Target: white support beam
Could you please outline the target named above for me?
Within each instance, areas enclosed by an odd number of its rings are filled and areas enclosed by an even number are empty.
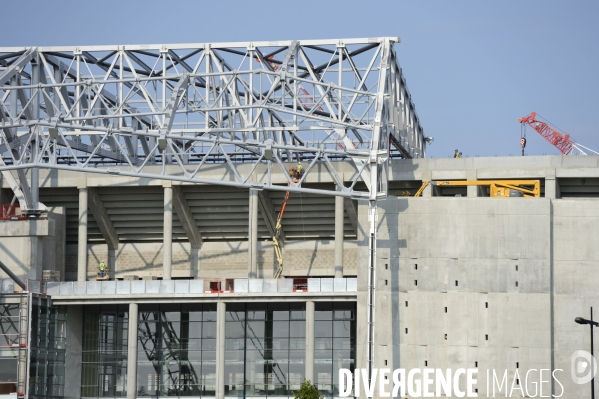
[[[88,206],[99,228],[101,233],[107,244],[109,249],[116,250],[118,249],[119,242],[119,238],[99,195],[96,188],[88,188]],[[109,266],[114,268],[114,264]]]
[[[184,196],[181,186],[173,186],[173,206],[191,245],[192,249],[200,249],[202,242],[202,237],[191,211]]]

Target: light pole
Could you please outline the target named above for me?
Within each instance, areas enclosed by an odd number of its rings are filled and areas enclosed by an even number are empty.
[[[591,354],[594,358],[593,332],[593,327],[599,327],[599,323],[593,321],[592,306],[590,309],[590,319],[585,319],[581,317],[576,317],[575,322],[582,325],[588,324],[590,326],[591,348]],[[595,399],[594,388],[594,361],[591,361],[591,370],[592,376],[591,385],[592,399]]]

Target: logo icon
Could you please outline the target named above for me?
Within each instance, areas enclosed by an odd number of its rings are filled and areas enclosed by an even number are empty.
[[[571,359],[571,376],[574,383],[579,384],[585,384],[591,381],[597,372],[597,363],[594,357],[588,352],[581,350],[577,350],[572,354]]]

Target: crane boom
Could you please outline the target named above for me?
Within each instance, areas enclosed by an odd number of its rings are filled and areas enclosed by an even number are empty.
[[[568,155],[575,146],[576,143],[571,139],[569,134],[564,135],[556,131],[548,124],[536,119],[536,112],[532,112],[529,116],[517,119],[519,123],[525,123],[532,127],[536,131],[559,150],[564,155]]]

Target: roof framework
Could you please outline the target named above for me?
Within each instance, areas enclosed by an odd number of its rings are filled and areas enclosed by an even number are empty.
[[[374,200],[386,197],[388,160],[392,157],[424,158],[427,139],[424,135],[394,50],[398,38],[372,38],[366,39],[161,45],[0,48],[0,171],[50,168],[221,185],[333,195]],[[313,174],[328,173],[337,186],[329,190],[301,186]],[[212,180],[206,172],[215,164],[224,164],[230,171],[228,179]],[[286,170],[301,161],[306,172],[299,182],[293,182]],[[333,160],[345,160],[354,166],[351,176],[336,170]],[[272,178],[274,173],[280,176],[282,171],[287,181]],[[158,174],[156,165],[164,166]]]

